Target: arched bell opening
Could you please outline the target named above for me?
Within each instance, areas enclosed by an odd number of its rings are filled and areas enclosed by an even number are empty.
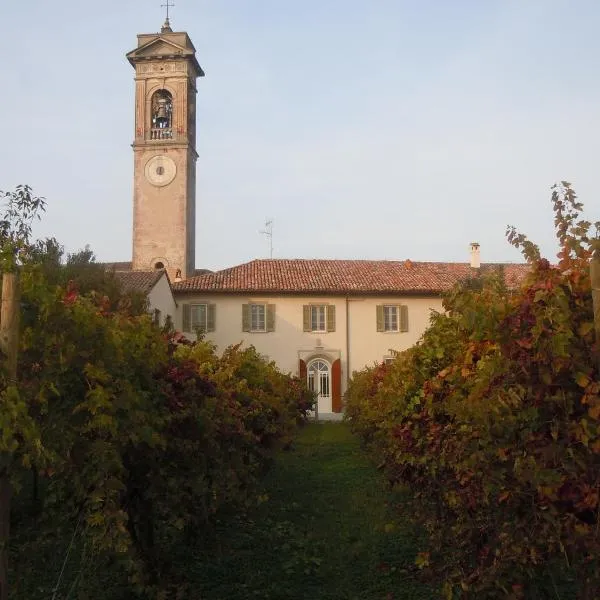
[[[159,261],[155,263],[154,268],[157,270],[164,269],[164,263],[160,261]]]
[[[172,94],[167,90],[163,89],[159,89],[152,95],[151,102],[151,139],[172,139],[173,111],[173,101]]]

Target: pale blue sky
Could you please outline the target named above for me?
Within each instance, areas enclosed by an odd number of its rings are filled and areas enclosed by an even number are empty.
[[[520,255],[503,239],[506,224],[514,224],[551,256],[555,255],[549,187],[558,179],[572,181],[592,221],[600,218],[598,163],[600,156],[600,3],[596,0],[287,0],[175,0],[172,28],[189,32],[207,76],[198,83],[197,267],[222,268],[268,255],[268,241],[258,233],[267,217],[274,219],[274,257],[467,260],[469,241],[480,241],[483,261],[520,261]],[[70,252],[89,244],[101,260],[127,260],[131,258],[133,99],[133,71],[124,54],[136,46],[136,34],[157,31],[165,18],[160,0],[63,0],[59,3],[39,0],[2,1],[2,80],[0,106],[4,143],[0,145],[0,190],[27,183],[48,200],[48,211],[36,233],[56,236]]]

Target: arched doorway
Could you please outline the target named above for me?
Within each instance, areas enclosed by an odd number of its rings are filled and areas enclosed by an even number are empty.
[[[309,389],[317,394],[317,407],[318,413],[332,413],[331,382],[331,368],[328,362],[321,358],[313,359],[308,365],[307,370],[307,384]]]

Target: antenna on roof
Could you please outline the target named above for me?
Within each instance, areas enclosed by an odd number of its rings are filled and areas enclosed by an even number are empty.
[[[269,238],[270,252],[270,258],[273,258],[273,221],[274,220],[270,219],[265,222],[265,230],[260,230],[259,233],[264,235]]]

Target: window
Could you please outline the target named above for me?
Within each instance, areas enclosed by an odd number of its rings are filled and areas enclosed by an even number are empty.
[[[253,332],[257,333],[266,332],[271,332],[275,331],[275,304],[270,304],[257,302],[257,303],[242,304],[242,330],[246,332]]]
[[[394,361],[394,357],[391,357],[387,356],[385,357],[384,357],[383,361],[385,365],[389,365],[393,363]]]
[[[311,331],[322,332],[326,331],[326,307],[323,305],[310,306],[310,315]]]
[[[384,305],[384,331],[392,331],[394,332],[398,331],[398,306],[394,305]]]
[[[206,332],[207,326],[207,304],[192,304],[191,307],[191,328],[193,332],[199,329]]]
[[[266,319],[265,312],[266,312],[264,304],[251,304],[250,307],[250,331],[258,331],[260,332],[265,331]]]
[[[385,304],[387,305],[377,305],[376,310],[376,323],[378,332],[385,332],[389,333],[404,332],[408,332],[408,307],[405,305]]]
[[[319,304],[310,305],[304,305],[303,310],[303,330],[306,332],[317,332],[322,333],[335,331],[335,305]]]
[[[161,311],[158,309],[154,309],[153,314],[153,323],[158,326],[160,326],[161,322]]]
[[[216,305],[208,303],[196,303],[192,304],[183,304],[183,331],[193,333],[198,331],[205,332],[215,331],[216,321]]]

